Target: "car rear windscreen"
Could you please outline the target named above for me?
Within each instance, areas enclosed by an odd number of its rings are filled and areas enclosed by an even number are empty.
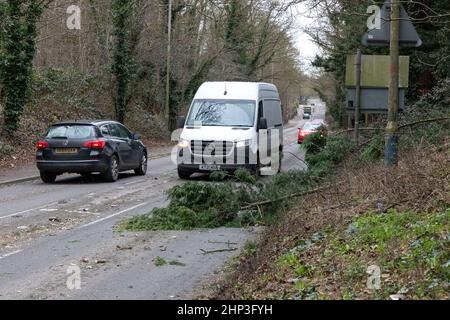
[[[59,125],[55,126],[51,126],[47,134],[46,138],[53,139],[61,138],[62,139],[84,139],[96,137],[96,132],[94,126],[90,125]]]

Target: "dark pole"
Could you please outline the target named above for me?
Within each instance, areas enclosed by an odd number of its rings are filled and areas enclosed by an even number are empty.
[[[398,163],[398,115],[399,93],[399,57],[400,13],[400,5],[398,0],[391,0],[390,43],[390,75],[389,92],[388,121],[386,130],[385,153],[385,164],[389,167],[395,167]]]
[[[361,97],[361,66],[362,58],[361,49],[357,49],[357,54],[355,60],[355,77],[356,83],[355,108],[355,129],[354,131],[356,144],[359,145],[359,121],[360,117]]]
[[[171,46],[172,24],[172,0],[169,0],[168,5],[168,38],[167,49],[166,72],[166,82],[165,112],[169,132],[171,129],[171,122],[170,97],[170,83],[171,61]]]

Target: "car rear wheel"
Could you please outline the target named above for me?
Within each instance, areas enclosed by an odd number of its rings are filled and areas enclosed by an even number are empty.
[[[180,179],[184,180],[188,180],[192,174],[192,172],[178,168],[178,175]]]
[[[90,182],[93,180],[93,176],[92,173],[82,173],[81,175],[82,179],[86,182]]]
[[[145,153],[143,153],[141,160],[140,167],[139,167],[134,170],[135,174],[141,176],[145,176],[147,172],[147,154]]]
[[[118,180],[119,174],[119,162],[117,156],[113,155],[112,157],[111,155],[109,166],[107,170],[103,175],[103,179],[107,182],[114,182]]]
[[[51,183],[55,182],[57,175],[53,173],[46,172],[42,172],[41,170],[40,174],[41,180],[45,183]]]

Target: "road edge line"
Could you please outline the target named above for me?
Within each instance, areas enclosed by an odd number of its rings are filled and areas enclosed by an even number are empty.
[[[27,177],[15,179],[4,181],[0,181],[0,186],[9,185],[24,182],[31,181],[39,179],[39,176],[29,176],[31,177]]]

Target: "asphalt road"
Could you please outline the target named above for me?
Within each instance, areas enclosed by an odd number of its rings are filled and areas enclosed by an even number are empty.
[[[121,233],[113,232],[113,227],[124,218],[150,212],[152,208],[164,206],[167,202],[163,191],[183,182],[178,179],[175,166],[168,157],[148,161],[149,173],[144,177],[137,177],[131,174],[122,174],[119,181],[113,184],[97,181],[85,182],[77,176],[69,175],[59,178],[55,184],[47,185],[37,180],[0,187],[0,299],[176,299],[192,297],[199,288],[208,284],[225,262],[238,253],[248,240],[258,236],[260,229],[231,229],[199,230],[187,232],[161,232]],[[304,121],[293,121],[285,130],[285,153],[283,161],[283,171],[305,168],[302,154],[296,142],[297,127]],[[71,282],[76,271],[80,271],[80,289],[68,287],[67,281]],[[158,256],[171,263],[158,267],[153,262]],[[224,249],[228,251],[204,254],[202,250],[213,251]],[[206,178],[200,176],[194,179],[201,180]],[[323,118],[323,114],[317,114],[317,118]]]

